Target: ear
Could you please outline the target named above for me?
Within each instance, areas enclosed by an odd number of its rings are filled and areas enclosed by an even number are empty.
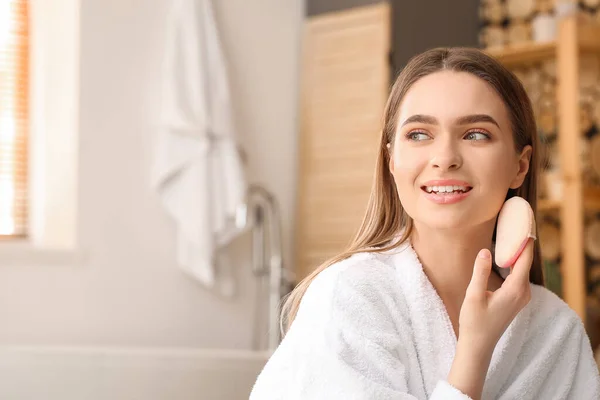
[[[394,164],[393,153],[391,149],[391,144],[387,142],[386,146],[389,156],[389,162],[388,167],[391,173],[394,174]]]
[[[517,174],[511,183],[510,188],[513,189],[517,189],[522,185],[529,170],[532,151],[532,146],[527,144],[523,149],[519,157],[518,164],[519,168]]]

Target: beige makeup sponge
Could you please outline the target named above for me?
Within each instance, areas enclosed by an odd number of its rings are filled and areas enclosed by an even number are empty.
[[[499,267],[506,268],[513,266],[525,248],[530,239],[536,240],[536,230],[533,210],[528,202],[521,197],[515,196],[505,202],[498,216],[497,224],[495,250],[495,262]]]

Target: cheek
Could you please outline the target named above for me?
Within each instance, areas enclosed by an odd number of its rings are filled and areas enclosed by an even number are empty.
[[[511,154],[506,151],[499,151],[497,152],[492,152],[489,154],[482,154],[480,160],[474,164],[479,167],[485,173],[484,182],[500,191],[508,190],[510,184],[516,175],[518,168],[518,162]]]
[[[515,176],[518,169],[516,161],[512,159],[510,155],[505,152],[498,152],[496,153],[488,153],[472,165],[473,169],[478,175],[477,179],[479,184],[482,196],[485,197],[487,206],[483,207],[486,211],[486,215],[490,217],[499,210],[503,203],[506,195]]]
[[[403,184],[412,183],[427,163],[427,158],[423,151],[419,151],[413,148],[409,149],[399,145],[394,152],[394,173],[396,180]]]
[[[418,191],[415,187],[415,183],[426,167],[428,158],[424,156],[424,151],[420,151],[414,148],[408,149],[400,147],[395,150],[394,157],[394,178],[396,185],[398,197],[405,210],[409,215],[414,216],[416,209],[416,203],[419,195]]]

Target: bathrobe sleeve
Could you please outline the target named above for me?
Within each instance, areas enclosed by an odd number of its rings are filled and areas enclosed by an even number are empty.
[[[316,277],[303,297],[297,316],[289,331],[260,374],[250,396],[250,400],[285,399],[384,399],[413,400],[418,398],[408,393],[406,358],[408,353],[403,350],[403,339],[409,336],[407,319],[398,303],[397,296],[393,296],[393,274],[385,269],[390,268],[382,263],[378,265],[364,265],[359,268],[344,268],[344,264],[331,266]],[[429,400],[464,400],[471,399],[445,381],[439,381]]]

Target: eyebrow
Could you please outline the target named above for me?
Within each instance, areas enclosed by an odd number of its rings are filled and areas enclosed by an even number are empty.
[[[484,122],[491,123],[495,125],[500,129],[498,122],[494,118],[489,115],[485,114],[474,114],[457,118],[455,122],[459,125],[465,125]],[[437,125],[439,124],[436,118],[432,116],[424,115],[420,114],[416,114],[409,117],[403,122],[401,126],[411,123],[420,123],[433,125]]]

